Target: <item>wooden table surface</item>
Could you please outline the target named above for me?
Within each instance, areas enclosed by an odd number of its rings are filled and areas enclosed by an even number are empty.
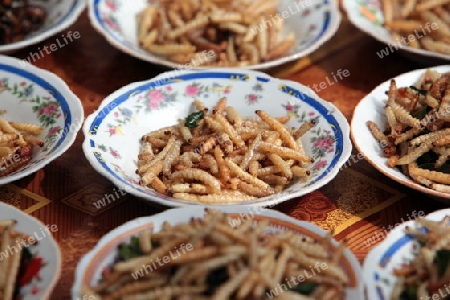
[[[82,256],[94,247],[99,238],[112,229],[131,219],[154,214],[162,210],[127,194],[105,208],[93,210],[93,203],[113,191],[114,186],[92,168],[85,158],[81,146],[84,135],[80,132],[73,146],[62,156],[38,172],[14,183],[0,187],[0,199],[15,206],[36,217],[46,224],[59,226],[55,236],[62,250],[63,260],[62,274],[51,299],[70,299],[69,294],[73,282],[76,265]],[[364,160],[358,160],[354,149],[351,162],[326,186],[303,197],[291,200],[274,208],[296,218],[310,221],[326,229],[334,228],[336,239],[346,238],[350,248],[361,261],[372,247],[381,240],[384,230],[404,220],[414,211],[427,213],[447,206],[390,180]],[[350,122],[356,103],[380,83],[398,74],[423,67],[395,52],[381,59],[375,53],[386,46],[354,28],[344,17],[338,33],[328,42],[312,55],[295,62],[267,71],[273,76],[293,80],[312,87],[324,82],[340,69],[348,71],[350,75],[319,91],[318,95],[336,105]],[[46,45],[54,44],[57,38],[68,31],[79,32],[80,38],[32,63],[37,66],[55,73],[62,78],[82,101],[86,116],[92,113],[105,97],[117,89],[132,82],[149,79],[165,70],[161,67],[146,63],[127,55],[112,47],[91,26],[84,12],[80,19],[66,31],[39,44],[31,46],[12,55],[22,59]]]

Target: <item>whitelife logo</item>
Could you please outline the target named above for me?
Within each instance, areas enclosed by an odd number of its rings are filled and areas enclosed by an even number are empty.
[[[409,43],[413,42],[416,40],[418,40],[423,37],[432,32],[430,31],[438,29],[438,24],[434,22],[430,23],[431,22],[427,22],[424,29],[421,24],[420,28],[423,35],[422,35],[416,30],[414,30],[414,34],[409,34],[407,38],[403,35],[400,40],[396,39],[397,43],[395,44],[390,44],[386,47],[380,51],[377,52],[377,54],[380,59],[385,57],[399,49],[409,45]]]
[[[2,252],[0,252],[0,262],[9,257],[9,255],[13,255],[20,252],[22,248],[26,248],[47,237],[52,233],[58,231],[58,229],[57,225],[52,225],[50,226],[48,225],[44,228],[40,228],[39,231],[34,232],[33,236],[29,236],[27,240],[23,239],[19,240],[16,241],[16,245],[14,246],[9,246]]]
[[[39,46],[38,48],[38,52],[30,52],[27,58],[23,59],[21,63],[24,67],[27,64],[31,64],[32,61],[35,62],[40,59],[44,57],[46,54],[50,54],[67,45],[75,40],[79,39],[81,36],[79,32],[77,31],[74,32],[70,31],[65,35],[63,34],[62,36],[56,39],[56,43],[49,44],[51,45],[49,46],[45,45],[42,50]],[[62,41],[60,39],[61,37]]]
[[[179,248],[175,247],[174,248],[176,253],[173,253],[171,249],[169,252],[169,255],[166,255],[161,258],[157,257],[155,262],[152,258],[150,264],[142,265],[142,266],[139,270],[134,273],[130,275],[136,280],[152,272],[159,268],[157,267],[162,267],[166,264],[170,263],[170,261],[178,259],[181,256],[187,252],[189,252],[193,250],[193,246],[191,243],[183,244],[185,243],[181,244]]]
[[[268,27],[273,26],[278,23],[281,19],[286,19],[292,16],[301,12],[306,8],[312,5],[313,4],[312,0],[303,0],[293,4],[295,5],[293,6],[289,6],[288,9],[276,14],[270,18],[268,19],[264,19],[260,25],[258,26],[253,27],[251,30],[253,34],[257,34],[262,31],[266,30]]]

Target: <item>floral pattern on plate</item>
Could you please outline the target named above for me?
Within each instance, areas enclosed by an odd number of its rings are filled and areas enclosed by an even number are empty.
[[[44,127],[44,131],[38,137],[45,142],[43,147],[34,147],[32,160],[27,165],[4,177],[0,178],[0,184],[4,184],[23,177],[36,171],[60,155],[72,144],[84,118],[84,114],[80,101],[70,90],[64,82],[53,74],[30,65],[20,69],[20,60],[4,56],[0,60],[0,96],[2,100],[1,109],[6,112],[1,116],[6,120],[16,122],[27,122]]]
[[[116,14],[117,12],[120,7],[120,1],[114,0],[105,0],[104,3],[104,9],[102,13],[102,21],[113,31],[118,32],[116,33],[121,33],[122,31],[117,19]]]
[[[359,8],[360,15],[367,20],[377,26],[382,26],[384,21],[383,22],[383,17],[381,8],[381,4],[379,0],[358,0]]]
[[[257,83],[253,85],[251,93],[245,95],[245,98],[248,105],[252,105],[256,103],[261,99],[263,98],[264,90],[264,82],[262,82],[258,81]]]
[[[43,289],[40,283],[40,272],[46,265],[43,258],[37,255],[32,253],[28,248],[24,248],[23,256],[21,262],[21,267],[16,287],[17,294],[14,299],[17,300],[26,300],[30,295],[35,296],[39,294]]]
[[[316,126],[320,121],[320,116],[314,111],[309,111],[303,110],[301,105],[295,103],[295,101],[290,101],[282,106],[286,111],[289,116],[294,119],[299,123],[302,124],[310,122],[314,123],[314,127],[310,131],[313,135],[309,138],[309,142],[312,146],[311,155],[315,161],[312,167],[312,173],[314,174],[323,168],[327,166],[327,160],[323,158],[329,153],[334,153],[336,140],[331,130],[324,130],[320,126]]]
[[[139,95],[139,99],[143,102],[143,106],[135,106],[139,110],[144,107],[148,111],[161,109],[167,106],[176,101],[177,96],[178,92],[173,90],[171,86],[167,86],[162,88],[150,90],[143,95]],[[195,92],[200,88],[195,87]],[[188,87],[185,89],[188,90]]]
[[[224,96],[229,94],[233,86],[231,85],[222,85],[216,82],[209,86],[202,85],[202,84],[198,82],[194,82],[191,84],[187,85],[185,89],[184,90],[184,96],[189,97],[195,98],[196,97],[200,97],[207,98],[213,95],[222,95]]]
[[[62,130],[62,126],[54,126],[62,116],[62,112],[60,103],[54,99],[51,95],[43,96],[35,93],[34,84],[26,81],[17,82],[10,84],[9,82],[9,78],[2,78],[0,81],[0,92],[10,91],[11,95],[15,96],[19,103],[27,102],[32,104],[31,109],[35,114],[41,126],[49,130],[44,139],[44,153],[54,144]]]
[[[138,186],[139,178],[135,171],[137,166],[136,161],[140,145],[139,141],[142,136],[150,131],[176,124],[179,119],[183,119],[195,109],[192,104],[193,100],[199,99],[209,108],[213,107],[220,98],[226,97],[229,105],[235,107],[243,117],[257,118],[254,111],[261,108],[274,116],[285,116],[287,112],[293,116],[287,125],[298,127],[304,122],[315,121],[315,127],[304,135],[303,142],[306,152],[315,159],[315,165],[311,165],[312,175],[306,180],[299,180],[284,191],[270,197],[258,199],[246,204],[279,202],[311,191],[334,177],[339,168],[349,156],[351,147],[348,135],[348,123],[332,104],[319,99],[311,90],[296,83],[270,78],[264,74],[256,72],[244,72],[215,71],[209,72],[187,72],[183,74],[176,72],[163,74],[164,76],[173,74],[172,80],[164,81],[159,77],[149,81],[131,85],[120,90],[106,99],[95,113],[86,119],[84,128],[86,137],[83,148],[88,159],[94,167],[120,187],[138,196],[172,206],[183,205],[183,202],[156,193],[152,190]],[[121,122],[124,110],[133,121]]]

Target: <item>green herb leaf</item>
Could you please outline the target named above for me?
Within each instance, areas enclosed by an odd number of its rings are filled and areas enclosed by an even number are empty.
[[[298,293],[304,295],[308,295],[312,294],[317,287],[319,285],[316,283],[301,283],[299,284],[294,286],[289,289],[290,290]]]
[[[207,286],[207,290],[205,291],[205,295],[213,295],[216,289],[220,286],[227,282],[229,278],[228,271],[226,267],[221,267],[211,271],[207,276],[206,280]]]
[[[433,164],[433,167],[438,157],[438,155],[432,151],[429,151],[418,158],[417,161],[418,166],[422,167],[422,165],[429,164]]]
[[[151,243],[152,249],[154,249],[160,247],[160,243],[157,241],[152,240]]]
[[[418,110],[414,111],[411,115],[415,118],[421,120],[425,117],[428,111],[428,107],[426,106],[424,106],[424,107]]]
[[[198,121],[204,118],[204,112],[202,111],[198,111],[190,114],[189,114],[185,120],[185,126],[189,128],[194,128],[198,126]]]
[[[26,264],[30,262],[33,258],[33,256],[31,252],[28,247],[24,247],[23,250],[22,255],[22,259]]]
[[[407,286],[400,295],[399,300],[415,300],[418,298],[417,295],[417,287],[415,286]]]
[[[427,92],[427,90],[418,89],[414,86],[409,86],[409,88],[415,91],[420,94],[425,96]]]
[[[418,164],[418,167],[429,170],[441,172],[446,174],[450,174],[450,164],[448,163],[444,164],[444,165],[437,169],[435,168],[434,163],[426,163],[422,164]]]
[[[118,253],[119,251],[118,257],[119,261],[124,261],[141,256],[143,253],[140,247],[139,242],[139,238],[137,237],[132,237],[129,243],[121,243],[118,247]]]
[[[442,172],[448,174],[450,174],[450,163],[445,163],[444,165],[437,169],[434,167],[435,163],[438,158],[438,155],[432,151],[429,151],[421,156],[417,159],[417,163],[418,167],[425,169]]]
[[[450,264],[450,250],[442,249],[444,250],[437,250],[436,253],[434,260],[434,263],[437,265],[438,269],[438,273],[439,277],[442,277],[449,266]]]
[[[29,249],[28,247],[24,247],[23,250],[20,265],[18,277],[19,279],[26,272],[28,265],[33,259],[33,255]],[[14,294],[15,295],[14,299],[18,299],[17,298],[20,294],[21,287],[19,283],[21,281],[17,280],[16,283]]]

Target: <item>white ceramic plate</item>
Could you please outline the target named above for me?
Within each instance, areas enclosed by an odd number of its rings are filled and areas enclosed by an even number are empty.
[[[33,173],[40,169],[64,153],[73,143],[84,119],[84,112],[80,101],[60,78],[49,72],[30,65],[24,65],[18,59],[0,55],[0,96],[1,100],[0,109],[5,109],[6,113],[1,116],[9,121],[20,122],[29,122],[44,127],[44,132],[39,136],[45,143],[44,148],[34,147],[33,158],[30,163],[7,176],[0,178],[0,185],[16,180]],[[5,164],[9,165],[14,161],[6,158]]]
[[[381,0],[343,0],[343,6],[349,19],[357,28],[388,46],[382,50],[389,51],[384,53],[384,57],[391,54],[393,51],[387,47],[390,45],[398,45],[398,43],[391,35],[388,30],[383,25],[384,21],[383,12],[381,6]],[[443,54],[423,49],[417,49],[406,46],[401,48],[400,49],[402,54],[405,54],[413,59],[429,65],[435,62],[441,62],[450,60],[450,55]],[[417,37],[424,36],[423,31],[418,31]],[[381,58],[375,51],[371,55]],[[395,52],[397,48],[391,47]],[[427,30],[424,31],[429,34]]]
[[[130,221],[115,229],[103,237],[97,244],[94,249],[84,256],[78,265],[75,276],[75,281],[72,291],[72,300],[82,297],[81,292],[81,284],[94,286],[100,278],[102,269],[112,263],[116,254],[117,246],[122,242],[129,241],[130,237],[137,235],[138,232],[147,228],[153,227],[156,232],[160,230],[164,220],[172,224],[176,224],[188,222],[193,217],[203,217],[204,213],[204,207],[199,206],[195,207],[172,209],[153,216],[140,218]],[[288,230],[292,230],[299,234],[308,236],[316,239],[320,237],[324,237],[327,233],[318,227],[308,222],[297,220],[279,212],[273,210],[263,209],[260,214],[253,218],[257,221],[268,218],[270,219],[270,225],[265,229],[274,232],[282,232]],[[349,278],[349,284],[346,290],[346,300],[359,300],[363,299],[363,283],[361,280],[362,276],[360,264],[349,250],[345,250],[344,257],[341,262]],[[237,217],[241,214],[249,213],[249,207],[231,207],[219,209]],[[335,246],[337,242],[333,240]]]
[[[391,168],[387,166],[387,158],[383,156],[381,147],[370,132],[366,124],[369,120],[374,122],[379,125],[382,130],[386,120],[384,112],[385,101],[387,98],[385,92],[389,89],[390,79],[377,87],[359,102],[355,109],[351,125],[351,134],[355,146],[367,160],[370,163],[381,172],[392,179],[411,188],[415,189],[432,196],[438,197],[442,199],[450,199],[450,194],[435,191],[415,182],[409,177],[405,175],[397,168]],[[414,84],[427,69],[421,69],[398,75],[395,79],[398,87],[406,86],[410,86]],[[446,65],[432,68],[431,69],[441,72],[450,72],[450,66]]]
[[[50,299],[51,293],[60,277],[61,271],[61,254],[58,246],[51,234],[58,231],[58,227],[54,224],[44,224],[13,206],[0,202],[0,220],[16,219],[17,223],[14,228],[15,229],[26,234],[35,239],[38,243],[29,247],[33,257],[32,268],[34,271],[29,273],[32,277],[30,282],[23,286],[20,290],[21,300],[41,300]],[[0,255],[15,255],[14,248],[11,247],[11,251],[1,254]],[[36,266],[42,266],[37,269]]]
[[[265,69],[304,57],[315,51],[335,34],[339,26],[341,19],[340,13],[336,1],[322,0],[305,0],[301,1],[287,0],[280,0],[279,13],[286,11],[288,16],[285,20],[287,29],[294,31],[297,43],[292,50],[287,56],[271,61],[246,67],[249,69]],[[169,61],[161,57],[156,56],[140,48],[137,39],[137,32],[136,15],[146,7],[147,0],[133,0],[133,5],[128,5],[128,1],[122,0],[89,0],[89,14],[92,25],[101,34],[115,47],[128,54],[148,62],[164,65],[171,68],[183,68],[183,66]]]
[[[413,238],[406,236],[404,231],[406,226],[414,226],[414,219],[418,216],[411,216],[411,221],[403,222],[390,231],[384,240],[370,251],[365,260],[363,268],[364,280],[366,284],[368,300],[380,300],[389,299],[396,282],[396,278],[392,273],[393,269],[399,267],[412,259],[420,248],[419,244]],[[446,216],[450,216],[450,209],[444,209],[432,213],[426,216],[427,219],[436,221],[441,220]]]
[[[29,3],[44,7],[47,13],[47,17],[42,27],[38,30],[27,35],[23,40],[13,43],[4,45],[0,45],[0,53],[9,53],[40,42],[66,29],[74,23],[86,6],[86,0],[67,0],[63,1],[59,0],[48,0],[44,1],[34,0]]]
[[[255,71],[239,71],[228,69],[213,69],[209,71],[187,72],[172,71],[145,82],[134,83],[120,89],[106,98],[95,112],[86,119],[83,130],[85,137],[83,149],[88,160],[97,171],[108,178],[120,188],[139,197],[168,206],[182,206],[196,203],[179,200],[159,194],[152,190],[139,185],[139,178],[135,171],[137,167],[137,156],[139,152],[139,140],[145,133],[167,126],[176,124],[179,118],[184,119],[192,110],[192,100],[199,99],[208,107],[212,108],[220,97],[227,97],[229,105],[236,107],[243,117],[254,117],[256,109],[262,109],[274,116],[284,116],[287,112],[293,116],[288,124],[297,127],[306,120],[316,119],[316,126],[305,135],[303,142],[306,152],[316,160],[310,167],[312,174],[307,181],[297,181],[282,192],[246,203],[261,206],[271,205],[306,194],[321,187],[335,177],[341,167],[349,157],[351,150],[348,124],[345,118],[332,104],[321,99],[310,89],[298,83],[276,79]]]

